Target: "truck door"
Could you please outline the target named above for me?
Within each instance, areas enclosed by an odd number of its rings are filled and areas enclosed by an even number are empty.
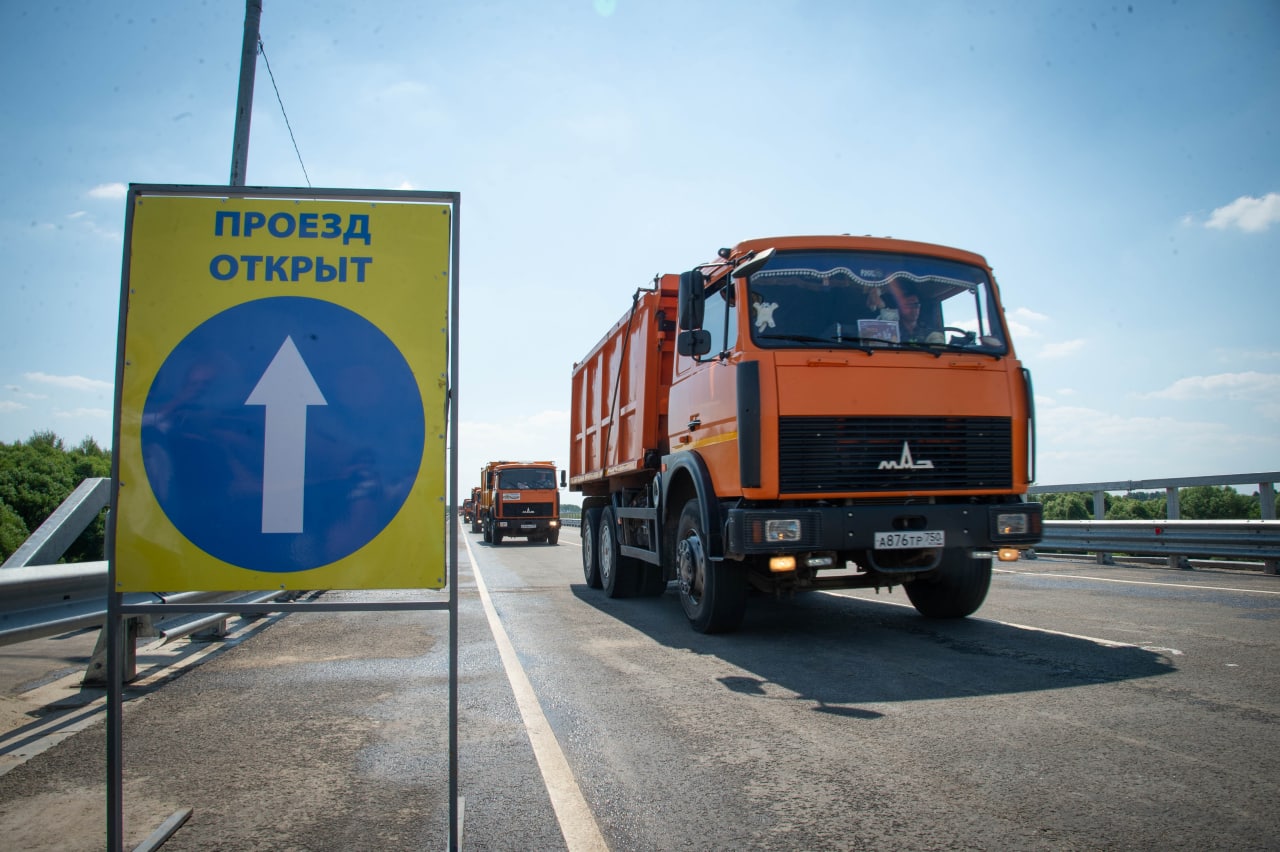
[[[736,374],[739,360],[737,307],[730,276],[724,275],[708,286],[702,328],[711,335],[711,349],[707,354],[698,356],[676,355],[668,412],[669,445],[673,452],[689,449],[698,451],[710,469],[719,495],[738,493],[738,473]]]

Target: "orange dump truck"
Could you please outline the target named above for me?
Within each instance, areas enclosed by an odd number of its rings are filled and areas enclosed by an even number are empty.
[[[482,532],[484,541],[494,545],[501,544],[504,538],[524,537],[531,541],[543,541],[557,545],[560,527],[559,496],[556,480],[556,465],[550,461],[493,461],[482,467],[473,531]]]
[[[463,520],[464,522],[472,525],[472,532],[480,532],[480,528],[476,523],[476,506],[480,489],[477,487],[473,487],[470,492],[470,496],[464,499],[462,508]]]
[[[585,581],[612,597],[659,595],[675,580],[685,614],[698,632],[729,631],[741,625],[749,587],[776,594],[815,589],[904,586],[911,603],[925,617],[962,618],[977,610],[987,595],[994,557],[1011,560],[1042,537],[1041,506],[1024,498],[1034,475],[1034,419],[1031,377],[1014,355],[992,271],[983,256],[954,248],[886,238],[815,236],[748,240],[683,274],[662,275],[636,293],[631,308],[572,370],[569,490],[583,493],[582,554]]]

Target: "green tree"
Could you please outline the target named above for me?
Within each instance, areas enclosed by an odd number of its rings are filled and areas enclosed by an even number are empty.
[[[35,531],[86,478],[110,477],[111,456],[91,438],[84,439],[76,448],[68,450],[64,442],[54,432],[36,432],[25,442],[9,444],[0,442],[0,560],[11,555],[30,533]],[[65,552],[63,561],[96,561],[104,558],[105,509]]]
[[[0,501],[12,508],[22,519],[28,530],[34,531],[60,504],[76,485],[74,467],[64,450],[61,440],[51,433],[35,433],[27,442],[4,445],[0,450]]]
[[[1179,490],[1179,502],[1181,517],[1188,520],[1249,519],[1260,518],[1260,505],[1257,495],[1250,497],[1241,494],[1229,486],[1196,486]]]
[[[6,504],[0,503],[0,562],[8,558],[26,539],[30,534],[19,514]]]
[[[1106,513],[1106,520],[1156,520],[1163,519],[1165,515],[1165,507],[1164,500],[1137,499],[1127,495],[1116,497],[1108,502]]]
[[[1039,495],[1040,501],[1043,505],[1043,515],[1045,520],[1088,520],[1092,518],[1090,506],[1083,494],[1076,492],[1060,492]]]

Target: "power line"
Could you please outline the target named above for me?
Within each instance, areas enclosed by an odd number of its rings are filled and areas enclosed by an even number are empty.
[[[268,60],[263,42],[259,38],[258,48],[262,56],[282,111],[288,132],[300,165],[309,188],[312,186],[295,138],[278,88]]]

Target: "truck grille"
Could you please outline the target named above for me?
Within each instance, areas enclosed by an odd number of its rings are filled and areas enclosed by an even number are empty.
[[[1011,420],[1007,418],[782,417],[779,424],[780,493],[910,492],[1010,488],[1012,484],[1012,461]]]
[[[551,517],[553,504],[549,502],[529,503],[514,501],[510,502],[504,502],[500,504],[499,516],[506,519],[543,519]]]

